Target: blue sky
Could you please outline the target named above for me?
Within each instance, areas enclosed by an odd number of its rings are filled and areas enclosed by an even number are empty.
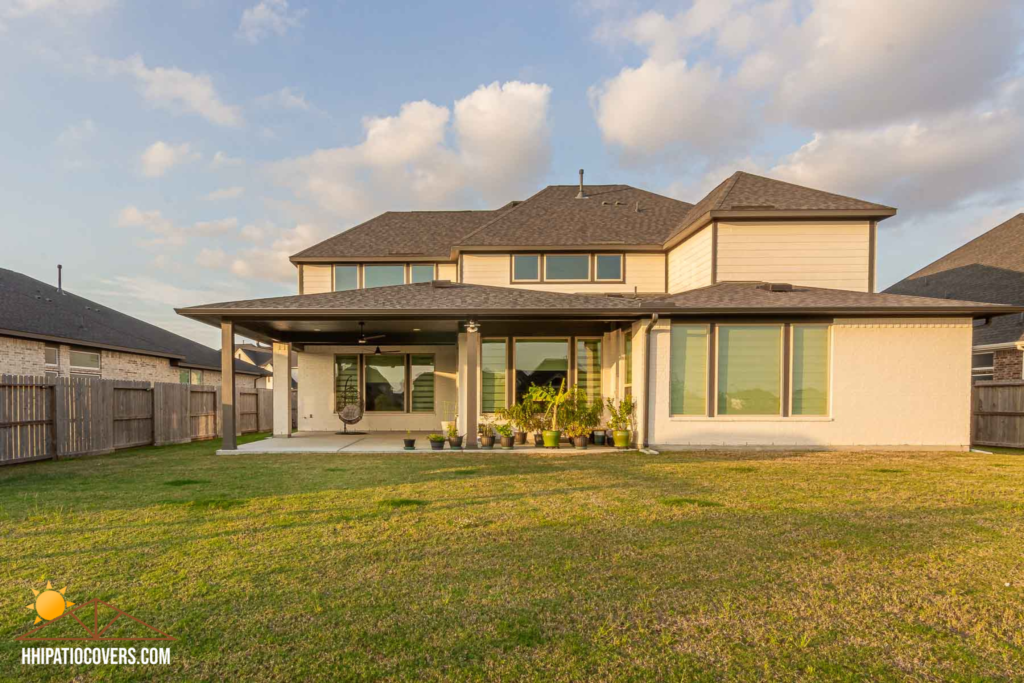
[[[288,0],[163,0],[0,0],[0,200],[4,246],[0,265],[53,283],[59,261],[71,290],[213,345],[214,331],[173,315],[172,306],[295,292],[287,255],[387,209],[486,207],[525,197],[548,183],[571,183],[582,166],[589,182],[624,182],[693,201],[738,168],[897,206],[901,215],[881,225],[880,283],[889,284],[1024,209],[1024,82],[1021,78],[1020,10],[1008,2],[810,2],[802,0],[673,2],[370,3]]]

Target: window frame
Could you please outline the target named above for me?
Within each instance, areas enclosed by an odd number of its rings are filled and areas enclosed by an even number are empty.
[[[626,259],[624,253],[596,252],[592,254],[593,265],[592,263],[592,276],[594,282],[603,284],[614,283],[624,283],[626,278]],[[616,278],[600,278],[598,274],[598,261],[601,256],[605,257],[614,256],[619,258],[619,276]]]
[[[511,399],[514,403],[518,401],[516,393],[517,357],[516,346],[519,341],[565,341],[567,348],[567,362],[566,377],[567,383],[573,379],[574,366],[575,362],[574,355],[575,350],[574,345],[574,338],[571,334],[567,336],[515,336],[509,337],[512,346],[511,353],[511,374],[512,380]]]
[[[360,263],[333,263],[331,270],[331,284],[332,292],[343,291],[354,291],[363,288],[362,275],[362,268]],[[337,288],[337,283],[336,272],[338,267],[350,267],[355,268],[356,280],[356,285],[355,289],[339,290]]]
[[[716,324],[714,339],[714,388],[713,417],[729,420],[759,420],[789,417],[786,413],[787,395],[787,385],[792,368],[787,363],[787,322],[748,322]],[[720,414],[719,409],[719,389],[721,381],[720,360],[721,331],[722,327],[779,327],[779,413],[751,414]]]
[[[713,343],[717,346],[717,334],[712,335],[712,323],[693,322],[680,319],[677,321],[672,319],[669,334],[669,417],[693,419],[707,418],[712,405],[712,398],[714,398],[714,408],[717,413],[717,348],[714,351],[715,360],[714,397],[710,393],[711,381],[709,375],[711,371],[712,353],[712,337],[716,337]],[[671,340],[672,328],[676,326],[703,327],[705,334],[705,347],[704,408],[702,412],[690,414],[672,412],[672,344]]]
[[[511,254],[510,263],[510,282],[514,284],[523,283],[539,283],[543,282],[544,270],[543,253],[515,253]],[[515,270],[515,260],[521,257],[533,257],[537,259],[537,278],[531,279],[521,279],[516,277]]]
[[[600,395],[597,400],[603,404],[605,391],[604,365],[605,355],[605,345],[603,336],[597,335],[581,335],[572,337],[572,351],[570,359],[571,365],[571,373],[572,385],[579,386],[579,343],[582,341],[596,341],[600,344],[599,353],[599,362],[598,379],[600,390]],[[594,397],[588,395],[588,398],[593,405]]]
[[[832,358],[833,336],[834,326],[829,323],[798,322],[787,324],[788,330],[787,336],[788,340],[788,364],[783,368],[788,374],[788,379],[784,377],[788,392],[786,411],[786,417],[803,418],[816,418],[831,417],[832,405]],[[793,413],[793,381],[795,350],[795,331],[797,327],[826,327],[826,357],[825,364],[827,389],[825,393],[826,407],[824,412],[820,414],[803,414],[797,415]]]
[[[512,338],[505,336],[481,336],[478,352],[479,364],[477,397],[480,415],[489,416],[496,416],[497,412],[485,412],[483,408],[483,346],[485,342],[502,342],[505,346],[505,353],[504,378],[505,388],[503,400],[503,408],[508,408],[514,398],[514,376],[511,385],[509,379],[510,375],[510,368],[513,368],[511,372],[514,373],[514,366],[512,359]]]
[[[337,357],[356,357],[356,373],[357,401],[360,407],[365,410],[365,402],[363,389],[362,370],[362,358],[364,354],[356,353],[332,353],[332,393],[333,413],[337,415],[338,407],[338,397],[337,380],[338,374]]]
[[[69,354],[69,370],[76,371],[80,374],[100,373],[102,370],[102,352],[98,350],[94,350],[79,348],[71,348]],[[96,367],[75,365],[72,359],[76,353],[95,355],[97,360]]]
[[[590,283],[594,283],[594,264],[593,253],[569,252],[554,252],[552,253],[544,253],[542,261],[541,278],[542,282],[557,284]],[[551,257],[581,257],[585,258],[587,265],[587,274],[586,278],[553,278],[548,275],[548,259]]]
[[[45,343],[44,346],[44,365],[50,367],[59,368],[60,364],[60,345]],[[46,359],[46,353],[53,350],[56,359],[52,362]]]
[[[367,409],[366,374],[367,360],[378,355],[373,353],[332,353],[333,410],[337,413],[337,357],[356,357],[357,400],[363,411],[364,415],[436,415],[438,411],[438,385],[437,354],[434,350],[427,352],[411,352],[383,353],[379,356],[396,356],[404,358],[402,366],[404,375],[405,395],[403,399],[403,409],[398,411],[394,410],[380,411]],[[433,405],[430,411],[420,410],[412,411],[412,356],[430,356],[433,368]]]
[[[436,353],[432,352],[426,353],[410,353],[405,353],[406,357],[405,369],[406,367],[406,408],[405,412],[411,415],[437,414],[437,366]],[[422,410],[413,410],[413,391],[414,387],[412,373],[412,360],[413,356],[422,357],[428,357],[431,359],[432,391],[432,402],[430,411]]]
[[[406,284],[418,284],[413,282],[413,268],[418,267],[428,267],[432,268],[432,274],[431,279],[426,282],[430,282],[438,279],[438,263],[421,263],[411,262],[406,264]]]
[[[377,285],[380,286],[399,286],[408,284],[408,264],[404,262],[382,262],[378,263],[368,263],[361,264],[361,289],[369,289],[366,284],[367,277],[366,274],[368,268],[400,268],[402,273],[402,282],[397,284],[385,285]]]

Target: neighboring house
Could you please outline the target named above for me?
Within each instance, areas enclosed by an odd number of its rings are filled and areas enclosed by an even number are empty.
[[[242,361],[256,366],[268,372],[268,376],[257,380],[257,388],[273,389],[273,353],[269,347],[262,347],[252,344],[236,344],[235,349],[235,358]],[[297,389],[297,354],[294,350],[291,354],[290,366],[291,370],[291,385],[293,390]]]
[[[110,379],[199,384],[218,384],[222,381],[220,352],[66,291],[10,270],[0,268],[0,373],[52,377],[83,376]],[[238,361],[235,365],[239,386],[253,387],[257,378],[270,373]]]
[[[970,300],[1024,306],[1024,212],[999,225],[885,290],[890,293]],[[975,381],[1024,379],[1024,314],[979,320],[973,334],[972,375]]]
[[[457,408],[459,429],[472,445],[478,424],[520,397],[532,383],[574,382],[601,398],[636,397],[636,442],[658,446],[907,446],[965,448],[969,445],[969,366],[973,319],[1021,310],[971,302],[875,293],[876,223],[897,213],[890,207],[736,172],[695,205],[623,185],[582,186],[547,187],[526,200],[491,211],[390,211],[292,256],[298,275],[298,295],[179,308],[182,315],[220,327],[227,344],[238,334],[273,345],[279,358],[298,350],[298,430],[331,432],[341,427],[336,411],[350,402],[366,411],[356,429],[434,431]],[[287,423],[275,393],[275,433],[285,436]]]

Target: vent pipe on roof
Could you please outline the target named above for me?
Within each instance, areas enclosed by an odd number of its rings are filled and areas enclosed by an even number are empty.
[[[62,285],[62,265],[59,263],[57,267],[58,271],[58,292],[63,294]]]
[[[583,199],[587,198],[584,191],[583,178],[584,180],[584,169],[580,168],[579,171],[579,191],[575,199]]]

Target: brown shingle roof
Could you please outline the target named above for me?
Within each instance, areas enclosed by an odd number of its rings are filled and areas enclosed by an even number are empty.
[[[661,245],[692,206],[688,203],[624,185],[584,185],[586,199],[576,199],[580,186],[549,186],[460,240],[459,247],[491,246],[510,247],[621,245]]]
[[[744,172],[738,171],[720,184],[694,206],[676,229],[672,232],[672,236],[683,231],[710,211],[770,210],[775,211],[867,211],[894,212],[890,207]]]
[[[924,296],[968,298],[973,300],[1014,305],[1024,305],[1024,213],[1017,215],[888,288],[886,292]],[[1024,339],[1024,326],[1020,317],[1012,318],[995,318],[991,325],[977,328],[975,332],[975,344],[996,344]]]

